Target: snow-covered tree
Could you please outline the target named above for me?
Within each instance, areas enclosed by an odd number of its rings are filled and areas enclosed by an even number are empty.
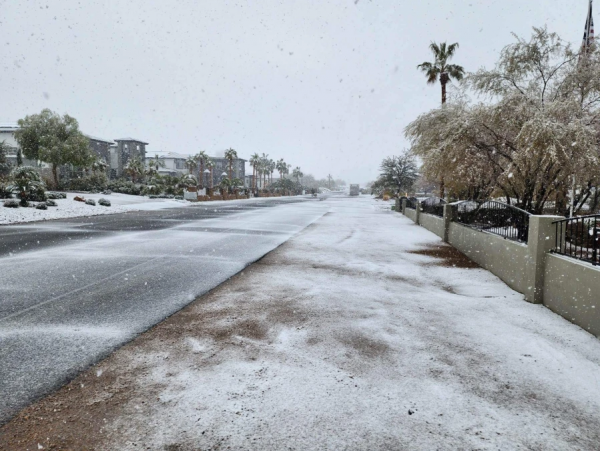
[[[380,175],[376,181],[371,186],[374,191],[380,193],[386,190],[397,194],[401,192],[405,192],[410,190],[419,176],[418,169],[414,156],[406,152],[398,156],[385,157],[380,166]]]
[[[518,37],[516,42],[504,48],[494,70],[482,69],[466,78],[466,86],[476,94],[485,97],[486,101],[473,104],[467,100],[461,99],[422,115],[409,125],[405,131],[412,144],[412,151],[424,160],[423,171],[433,179],[443,171],[455,186],[462,182],[473,197],[492,192],[506,196],[507,200],[515,199],[517,206],[534,213],[541,213],[547,201],[565,193],[573,176],[582,183],[596,178],[600,170],[598,147],[600,124],[600,82],[596,74],[600,72],[600,56],[596,47],[581,56],[555,34],[543,28],[534,28],[532,38],[527,41]]]

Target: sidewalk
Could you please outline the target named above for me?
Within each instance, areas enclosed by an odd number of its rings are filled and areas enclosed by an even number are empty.
[[[26,409],[0,430],[0,450],[49,449],[156,450],[237,449],[353,449],[376,450],[493,449],[596,450],[600,441],[600,341],[542,306],[529,304],[493,275],[479,268],[424,229],[388,209],[390,205],[362,197],[358,199],[327,199],[331,212],[266,257],[141,336],[51,396]]]

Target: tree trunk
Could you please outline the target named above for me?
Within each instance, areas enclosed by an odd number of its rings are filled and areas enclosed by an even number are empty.
[[[200,163],[200,168],[199,181],[200,189],[203,189],[204,187],[204,160],[201,160]]]
[[[440,196],[438,196],[442,199],[444,199],[445,193],[445,186],[444,177],[442,174],[440,181]]]
[[[55,189],[58,189],[58,181],[57,166],[56,164],[52,164],[52,171],[55,187]]]

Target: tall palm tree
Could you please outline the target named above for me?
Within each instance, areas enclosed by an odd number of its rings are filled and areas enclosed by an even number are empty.
[[[424,62],[416,67],[426,75],[428,84],[434,84],[439,80],[442,92],[442,104],[446,104],[446,85],[453,79],[460,81],[464,76],[464,69],[462,66],[449,63],[459,46],[459,44],[455,43],[448,45],[444,42],[439,44],[432,42],[430,48],[434,56],[434,62]]]
[[[212,191],[213,187],[213,173],[215,165],[215,161],[210,158],[207,158],[206,163],[205,161],[206,168],[210,170],[210,185],[209,187]]]
[[[205,151],[200,151],[195,157],[196,161],[198,162],[200,166],[199,171],[199,179],[200,183],[199,185],[200,189],[204,189],[204,167],[206,162],[209,158]]]
[[[262,177],[261,184],[263,188],[265,187],[266,183],[266,178],[269,156],[268,154],[263,153],[260,160],[260,168]]]
[[[460,44],[456,43],[448,45],[444,42],[439,45],[432,41],[430,48],[434,56],[434,62],[424,62],[416,67],[426,75],[428,84],[435,84],[439,80],[441,87],[442,107],[446,102],[446,87],[447,83],[454,79],[458,81],[462,80],[465,72],[463,66],[447,63],[452,59]],[[445,187],[443,173],[440,178],[440,197],[445,198]]]
[[[276,163],[274,160],[270,159],[268,163],[268,169],[270,176],[270,185],[273,181],[273,174],[276,168]]]
[[[197,166],[197,161],[195,157],[194,156],[190,156],[186,159],[185,164],[185,166],[188,168],[190,176],[191,174],[192,176],[193,171]]]
[[[292,177],[296,178],[298,182],[299,183],[300,183],[300,179],[302,178],[304,174],[302,173],[301,168],[297,166],[293,171],[292,173]]]
[[[237,152],[232,148],[225,150],[225,157],[229,162],[229,180],[233,180],[233,169],[232,164],[233,166],[233,160],[238,158]]]
[[[253,191],[255,191],[257,186],[256,184],[257,166],[260,160],[260,156],[256,153],[254,153],[250,158],[250,163],[253,169],[253,174],[252,185]]]
[[[283,159],[279,159],[276,164],[276,168],[278,171],[280,175],[280,180],[282,180],[284,175],[287,168],[287,165]]]

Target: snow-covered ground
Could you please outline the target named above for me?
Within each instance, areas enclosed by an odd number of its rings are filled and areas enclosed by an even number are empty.
[[[38,210],[32,207],[7,208],[3,206],[4,200],[0,200],[0,224],[9,224],[87,216],[92,216],[144,210],[157,210],[177,207],[210,205],[216,207],[222,205],[231,205],[240,203],[272,201],[285,198],[256,198],[225,201],[197,202],[192,203],[184,200],[166,199],[151,199],[147,197],[114,193],[110,195],[95,194],[67,193],[67,199],[57,199],[57,207],[50,207],[46,210]],[[97,202],[101,197],[111,201],[111,207],[105,207],[100,205],[92,206],[72,199],[76,196],[81,196],[87,199],[93,199]]]
[[[191,205],[190,203],[182,200],[166,199],[150,199],[146,197],[114,193],[110,195],[93,194],[67,193],[67,199],[56,199],[57,207],[50,207],[46,210],[39,210],[32,207],[7,208],[3,206],[4,201],[0,199],[0,224],[19,223],[66,218],[110,214],[139,210],[153,210]],[[92,206],[72,199],[76,196],[81,196],[87,199],[93,199],[97,202],[101,197],[111,201],[111,207],[105,207],[100,205]]]
[[[600,437],[600,341],[540,305],[531,305],[489,272],[472,266],[429,232],[388,209],[389,205],[363,197],[356,199],[332,199],[321,202],[329,207],[329,214],[243,272],[123,348],[50,398],[20,414],[5,432],[29,445],[125,450],[144,449],[299,449],[490,449],[597,450]]]

